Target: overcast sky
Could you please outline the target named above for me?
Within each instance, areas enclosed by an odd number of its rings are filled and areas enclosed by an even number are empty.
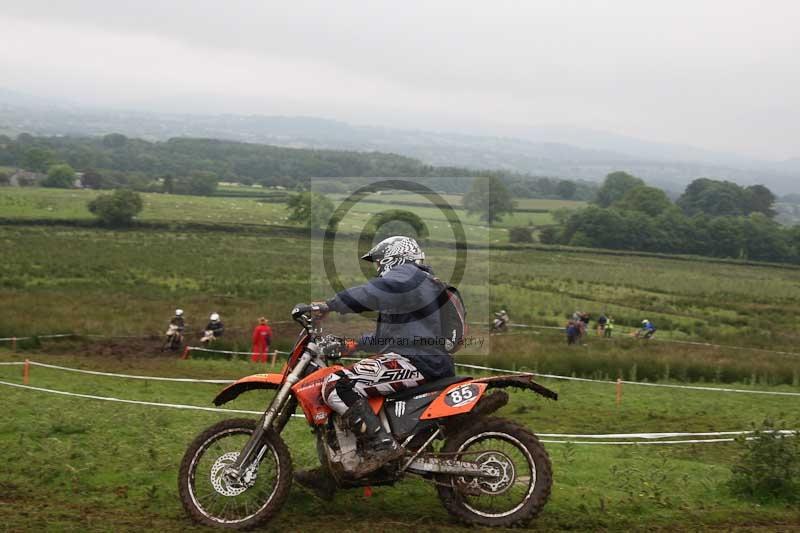
[[[457,131],[478,134],[521,134],[526,128],[553,124],[605,130],[649,140],[678,143],[772,159],[800,157],[800,1],[666,1],[427,1],[263,1],[205,0],[148,2],[0,0],[0,87],[48,97],[56,96],[95,105],[183,112],[321,116],[358,124]]]

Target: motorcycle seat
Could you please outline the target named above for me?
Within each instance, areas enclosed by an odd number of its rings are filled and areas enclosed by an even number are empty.
[[[452,376],[425,383],[419,386],[407,389],[387,395],[385,398],[390,401],[401,401],[406,400],[420,394],[442,390],[453,384],[462,382],[473,378],[466,376]]]

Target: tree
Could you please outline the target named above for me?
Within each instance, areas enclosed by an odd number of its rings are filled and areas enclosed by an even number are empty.
[[[205,196],[212,195],[216,190],[218,186],[218,176],[212,172],[202,171],[196,171],[188,176],[182,177],[174,180],[173,187],[174,191],[179,194],[188,194]]]
[[[74,186],[75,176],[75,172],[71,166],[67,164],[59,164],[57,165],[52,165],[48,170],[47,177],[42,182],[42,186],[54,188],[70,188]]]
[[[293,222],[300,223],[311,229],[326,228],[335,209],[333,204],[330,199],[316,192],[301,192],[290,197],[287,203],[289,214],[288,221]]]
[[[675,207],[663,190],[656,188],[642,185],[629,190],[617,201],[612,204],[612,207],[622,210],[637,211],[655,217],[667,210]]]
[[[93,169],[88,169],[81,175],[81,183],[84,188],[95,189],[100,189],[104,187],[105,183],[104,177],[100,173]]]
[[[6,173],[4,172],[0,172],[0,186],[6,186],[10,184],[10,176]]]
[[[639,178],[622,171],[617,171],[607,175],[601,187],[598,191],[595,198],[594,203],[601,207],[608,207],[623,197],[626,192],[637,187],[645,185],[644,181]]]
[[[129,225],[133,219],[143,208],[143,202],[141,196],[137,193],[133,191],[125,189],[121,189],[113,192],[114,193],[100,195],[88,203],[88,207],[89,211],[98,217],[102,224],[112,226],[122,226]]]
[[[119,148],[125,145],[127,141],[127,136],[117,133],[112,133],[104,136],[102,141],[104,146],[108,148]]]
[[[514,206],[512,196],[499,177],[492,176],[488,177],[477,177],[473,182],[470,191],[464,195],[462,203],[469,213],[479,213],[481,219],[490,224],[501,219],[503,215],[512,213]]]
[[[33,147],[25,151],[22,158],[21,165],[24,169],[36,172],[45,172],[52,163],[54,158],[53,153],[45,149],[37,147]]]
[[[754,185],[746,188],[745,190],[747,198],[747,214],[754,212],[762,213],[770,218],[775,218],[776,212],[772,207],[776,199],[775,195],[765,185]]]
[[[561,180],[556,187],[556,193],[560,198],[565,199],[573,199],[577,191],[577,187],[575,183],[571,181],[567,180]]]
[[[766,187],[759,185],[753,186],[746,189],[732,182],[700,178],[690,183],[683,194],[676,203],[687,215],[692,216],[702,213],[712,216],[736,216],[747,215],[753,212],[759,212],[771,217],[775,214],[770,208],[775,199],[774,195]]]
[[[174,179],[172,175],[169,174],[163,177],[162,192],[165,193],[170,194],[174,193],[175,186],[174,185]]]

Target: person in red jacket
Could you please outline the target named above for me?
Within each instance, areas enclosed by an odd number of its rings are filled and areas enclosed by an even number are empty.
[[[268,359],[268,353],[272,335],[272,331],[266,318],[262,317],[258,320],[259,324],[255,328],[253,332],[252,345],[252,361],[266,363]]]

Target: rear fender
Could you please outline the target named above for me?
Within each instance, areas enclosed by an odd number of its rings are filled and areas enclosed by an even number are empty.
[[[236,398],[244,392],[257,389],[276,389],[280,388],[284,378],[283,374],[278,374],[271,373],[267,374],[257,374],[248,376],[237,381],[228,386],[224,389],[214,398],[213,403],[218,406],[222,405]]]
[[[487,384],[488,388],[506,388],[511,387],[531,390],[547,398],[554,400],[558,400],[558,394],[534,381],[535,374],[516,374],[514,375],[502,375],[476,379],[472,382]]]

